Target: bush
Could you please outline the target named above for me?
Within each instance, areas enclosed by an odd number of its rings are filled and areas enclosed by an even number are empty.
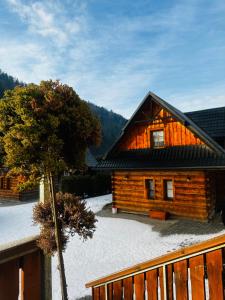
[[[62,182],[62,191],[65,193],[72,193],[82,197],[89,196],[89,197],[94,196],[106,194],[110,192],[111,192],[111,178],[110,174],[102,173],[96,173],[98,174],[90,175],[91,174],[81,175],[67,176],[63,177]]]

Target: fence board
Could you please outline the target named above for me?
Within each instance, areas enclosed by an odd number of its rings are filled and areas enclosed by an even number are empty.
[[[175,263],[174,264],[175,283],[176,287],[176,300],[187,300],[188,298],[187,279],[188,281],[187,272],[187,260],[182,260],[182,261]]]
[[[19,261],[20,260],[16,259],[0,265],[0,300],[18,300],[19,292]]]
[[[101,288],[97,287],[93,289],[93,299],[95,300],[99,300],[100,298],[100,289]]]
[[[148,300],[157,300],[158,298],[158,274],[157,269],[153,269],[153,270],[146,272],[147,291],[148,295]]]
[[[121,300],[122,298],[122,282],[123,281],[119,280],[113,283],[113,299],[117,300]]]
[[[135,275],[134,278],[135,294],[136,298],[134,299],[139,300],[143,300],[145,295],[145,282],[144,273],[140,273],[142,274]]]
[[[167,275],[167,279],[166,277],[167,283],[167,299],[169,300],[173,300],[173,269],[172,264],[171,264],[166,267]]]
[[[163,268],[161,268],[163,267],[159,268],[159,277],[160,291],[160,296],[161,300],[164,300],[164,289],[163,274]]]
[[[205,288],[204,269],[204,256],[202,255],[200,255],[189,259],[190,273],[191,282],[192,300],[205,300]]]
[[[224,299],[223,296],[223,290],[222,273],[223,269],[222,258],[222,250],[220,249],[207,253],[206,256],[207,272],[208,276],[208,280],[209,290],[210,300],[220,300]]]
[[[101,286],[100,289],[100,298],[101,300],[105,300],[105,286]]]
[[[111,300],[113,299],[113,284],[111,283],[107,285],[107,296],[108,298],[106,299]]]
[[[41,252],[37,251],[36,252],[26,255],[23,259],[23,264],[21,274],[21,300],[40,300],[41,298],[41,260],[40,253]]]
[[[129,277],[123,280],[124,292],[124,299],[127,300],[132,300],[133,298],[133,278],[131,277]]]

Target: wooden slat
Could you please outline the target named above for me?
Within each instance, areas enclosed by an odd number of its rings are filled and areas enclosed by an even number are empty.
[[[41,252],[37,251],[36,252],[26,255],[23,259],[23,263],[21,275],[21,287],[22,285],[21,298],[23,300],[40,300],[41,298],[41,260],[40,253]]]
[[[101,288],[97,287],[95,288],[94,288],[92,292],[93,296],[93,300],[99,300],[100,298],[100,289]]]
[[[0,264],[0,300],[18,300],[19,292],[19,260],[13,260],[3,264]]]
[[[160,300],[164,300],[164,289],[163,274],[163,268],[161,268],[163,267],[159,268],[159,277],[160,291]]]
[[[147,286],[148,300],[157,300],[158,298],[158,273],[157,269],[156,269],[146,272],[146,282]]]
[[[127,300],[132,300],[133,298],[133,278],[131,277],[129,277],[123,280],[124,294],[124,299]]]
[[[189,259],[190,274],[191,282],[192,300],[205,300],[205,288],[204,269],[204,256],[202,255],[200,255]]]
[[[100,289],[100,300],[105,300],[105,286],[101,286]]]
[[[138,300],[142,300],[144,299],[145,291],[145,284],[144,273],[139,274],[134,276],[134,280],[135,296],[136,296],[135,299]]]
[[[117,280],[119,281],[113,282],[113,299],[116,300],[121,300],[122,298],[122,280]]]
[[[167,283],[167,300],[173,300],[173,271],[172,264],[171,264],[166,267],[167,279],[166,277]]]
[[[187,300],[188,298],[188,287],[187,283],[188,279],[187,274],[187,260],[182,260],[182,261],[175,263],[174,264],[174,270],[175,280],[176,296],[176,300]]]
[[[207,253],[206,256],[207,272],[208,276],[208,280],[209,290],[210,300],[220,300],[224,299],[223,294],[223,290],[222,273],[223,269],[222,256],[222,250],[220,249]]]
[[[107,298],[108,300],[112,300],[113,298],[113,284],[111,283],[107,285]]]

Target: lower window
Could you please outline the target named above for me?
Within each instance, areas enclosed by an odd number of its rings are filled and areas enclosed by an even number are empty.
[[[165,199],[170,200],[172,200],[174,197],[173,185],[173,181],[171,180],[164,180],[164,195]]]
[[[152,179],[146,179],[145,182],[146,190],[147,198],[150,199],[154,199],[155,197],[155,189],[154,180]]]

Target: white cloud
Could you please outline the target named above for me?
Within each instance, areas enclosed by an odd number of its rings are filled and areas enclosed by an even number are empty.
[[[25,42],[22,44],[15,41],[1,41],[0,50],[0,65],[2,70],[7,72],[12,75],[25,82],[38,82],[44,79],[48,79],[56,76],[55,71],[55,65],[57,61],[55,57],[47,53],[46,49],[37,44],[30,42]]]
[[[20,0],[7,0],[13,11],[17,13],[20,17],[27,25],[30,32],[37,34],[43,37],[48,37],[61,46],[69,43],[71,34],[78,33],[81,29],[82,22],[80,18],[75,18],[69,21],[67,19],[64,10],[64,6],[60,2],[56,1],[34,1],[29,4],[25,4],[25,2]]]

